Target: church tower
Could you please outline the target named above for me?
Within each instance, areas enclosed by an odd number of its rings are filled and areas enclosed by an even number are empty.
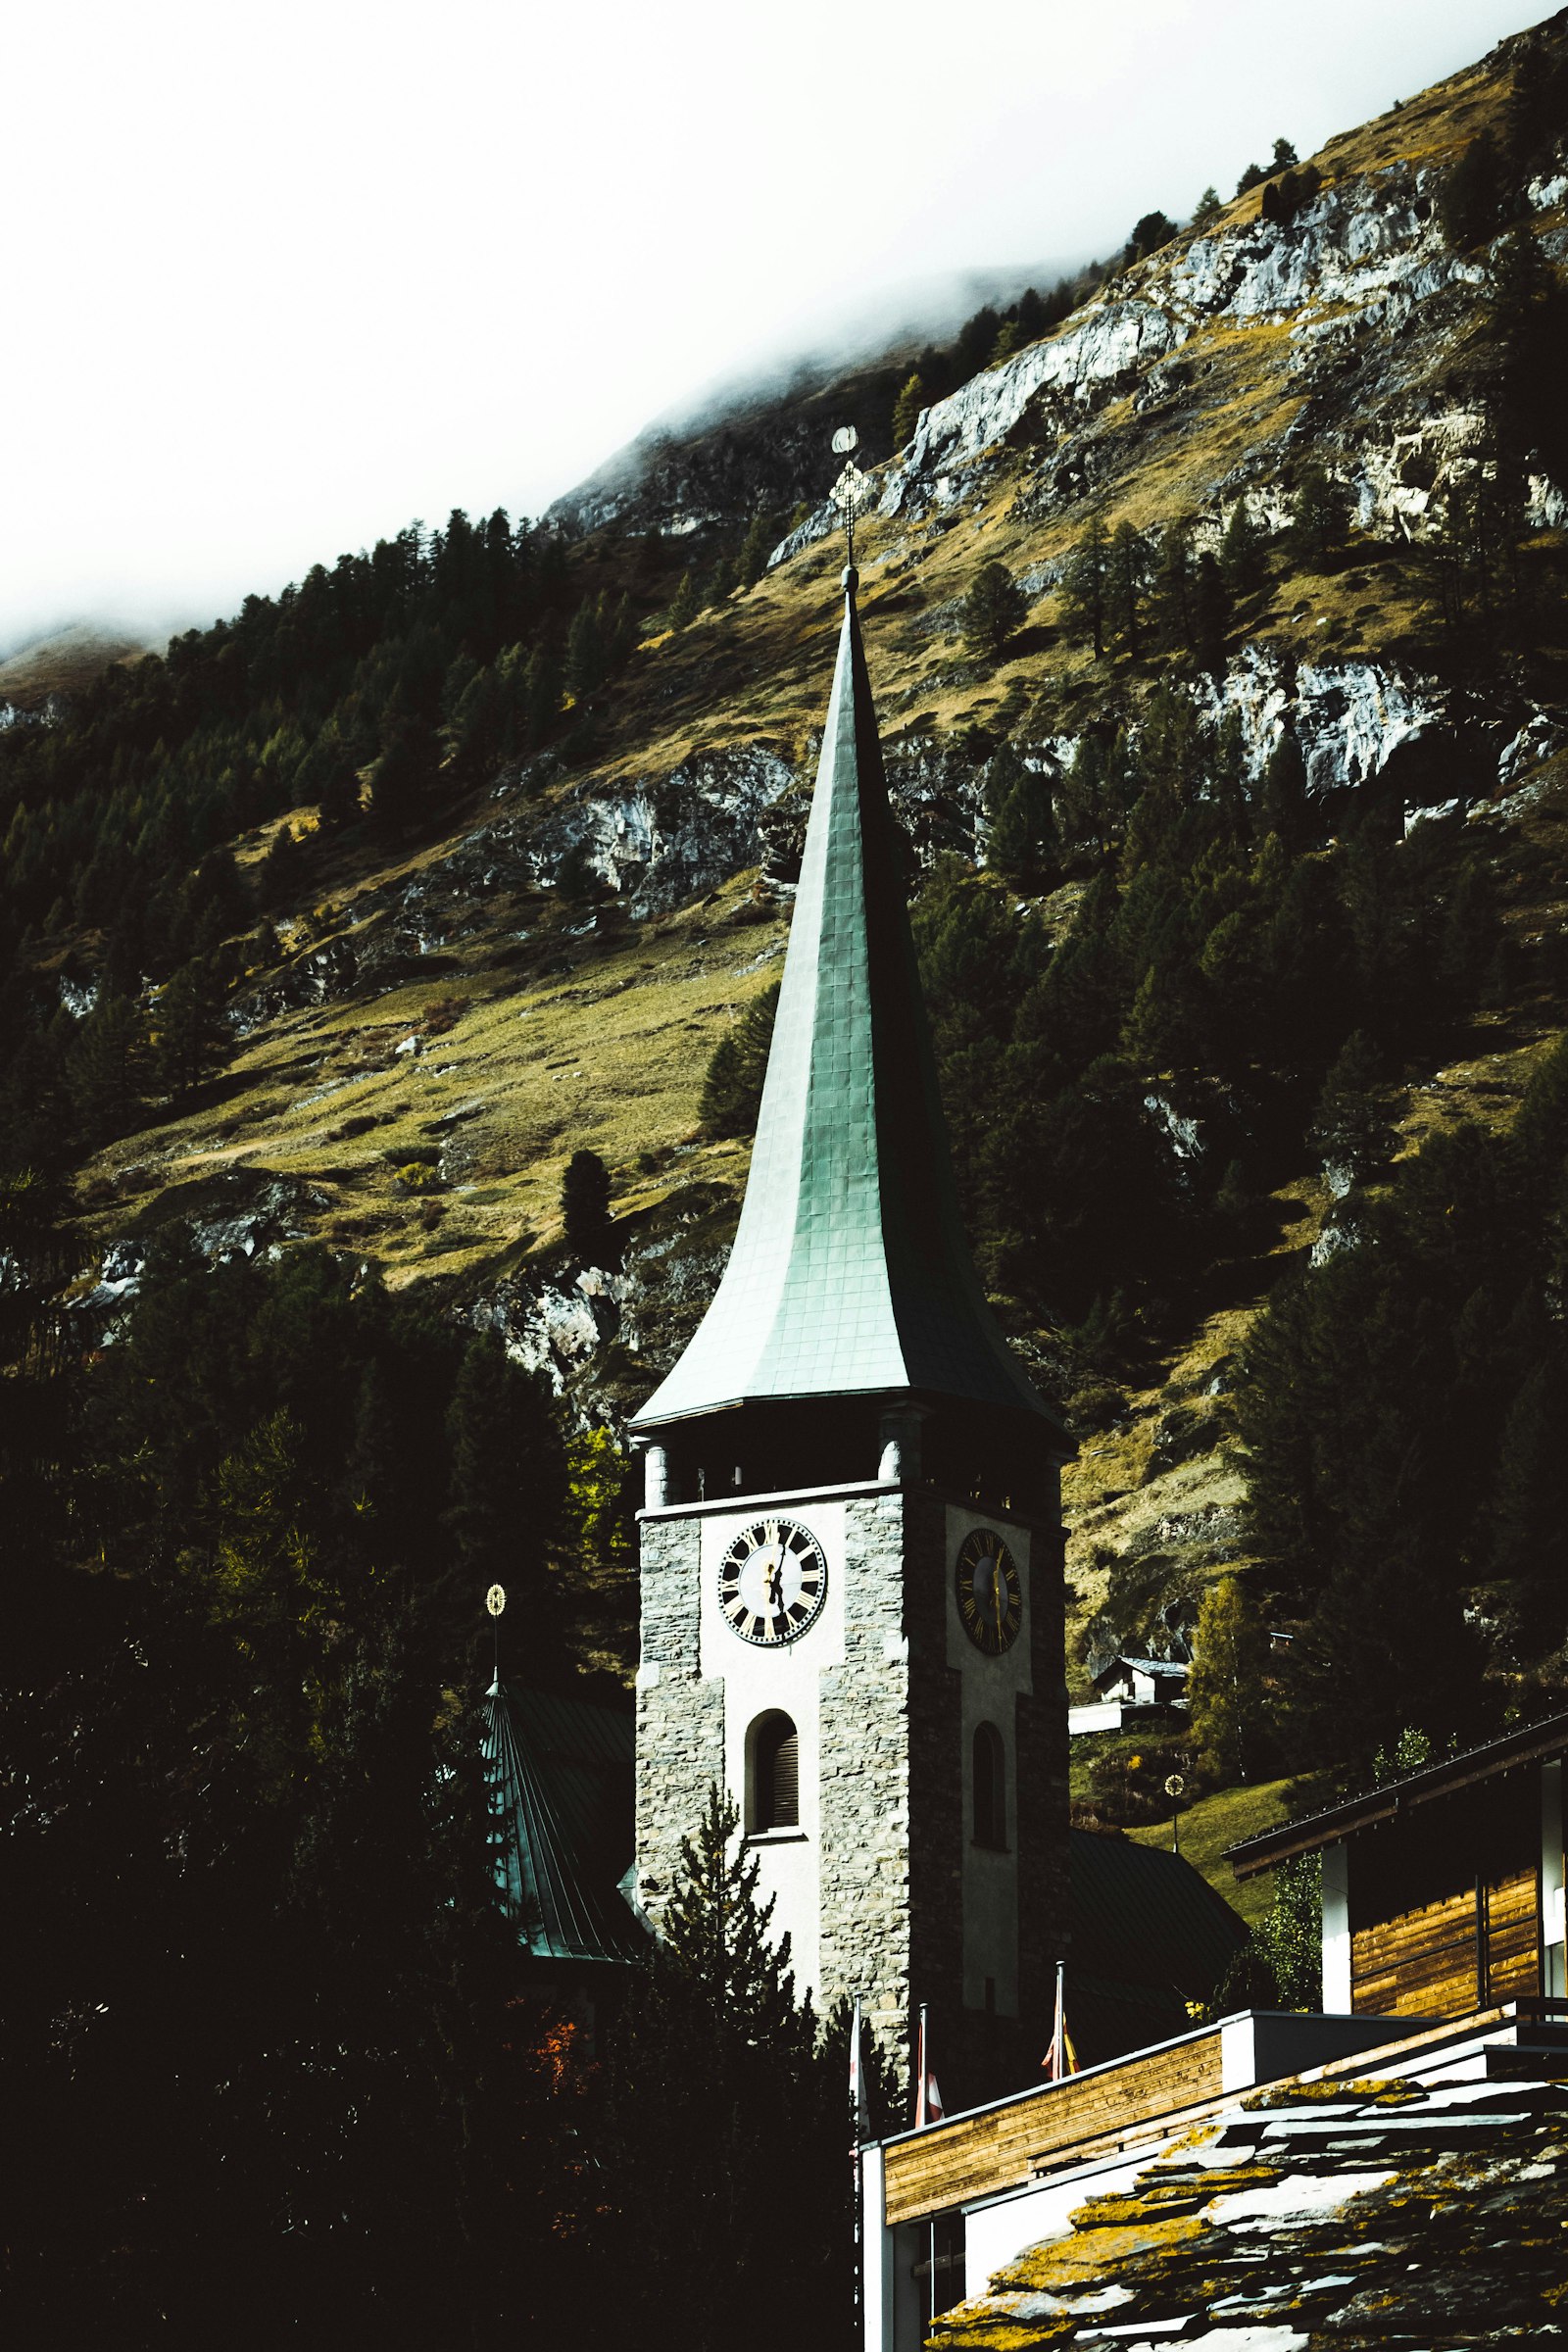
[[[811,1987],[820,2013],[848,1992],[907,2075],[912,2009],[930,2005],[934,2062],[949,2108],[1037,2081],[1067,1918],[1066,1742],[1058,1473],[1069,1445],[1010,1354],[979,1290],[958,1215],[850,568],[843,625],[748,1187],[732,1254],[705,1321],[631,1429],[646,1457],[637,1738],[637,1872],[642,1902],[656,1919],[711,1783],[730,1790],[793,1951],[798,1988]]]

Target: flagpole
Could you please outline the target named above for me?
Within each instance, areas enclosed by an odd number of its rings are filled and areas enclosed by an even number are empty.
[[[861,2015],[859,1992],[855,1995],[850,2055],[850,2076],[852,2133],[853,2226],[853,2284],[852,2303],[855,2340],[858,2348],[863,2333],[863,2255],[861,2153],[865,2105],[861,2071]]]
[[[928,2096],[929,2072],[927,2031],[927,2003],[920,2002],[918,2014],[917,2081],[915,2112],[915,2129],[925,2129],[930,2122]],[[927,2270],[927,2328],[935,2323],[936,2250],[935,2220],[933,2215],[928,2228]]]

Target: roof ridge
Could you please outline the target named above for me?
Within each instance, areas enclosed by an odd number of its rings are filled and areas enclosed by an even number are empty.
[[[1009,1350],[980,1289],[960,1220],[856,599],[857,573],[850,567],[831,693],[754,1152],[739,1227],[719,1289],[685,1352],[632,1424],[641,1430],[739,1403],[852,1395],[929,1396],[1051,1417]]]

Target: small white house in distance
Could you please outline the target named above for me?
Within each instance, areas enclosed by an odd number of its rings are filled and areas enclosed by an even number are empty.
[[[1119,1729],[1127,1716],[1152,1706],[1185,1705],[1189,1666],[1183,1661],[1117,1655],[1093,1680],[1097,1701],[1069,1709],[1069,1733],[1074,1735]]]

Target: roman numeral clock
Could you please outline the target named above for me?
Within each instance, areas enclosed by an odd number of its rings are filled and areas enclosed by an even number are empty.
[[[645,1455],[636,1774],[638,1900],[656,1928],[714,1784],[732,1797],[778,1936],[788,1933],[797,1993],[811,1990],[819,2013],[856,1994],[889,2055],[906,2071],[912,2011],[927,2003],[950,2105],[1037,2082],[1066,1922],[1066,1738],[1057,1472],[1068,1446],[997,1329],[974,1274],[958,1216],[850,570],[838,655],[745,1200],[723,1280],[688,1347],[630,1427]]]
[[[818,1544],[804,1527],[788,1519],[768,1518],[750,1524],[731,1542],[719,1564],[719,1606],[732,1630],[750,1643],[773,1647],[794,1641],[813,1622],[827,1594],[827,1570]]]

